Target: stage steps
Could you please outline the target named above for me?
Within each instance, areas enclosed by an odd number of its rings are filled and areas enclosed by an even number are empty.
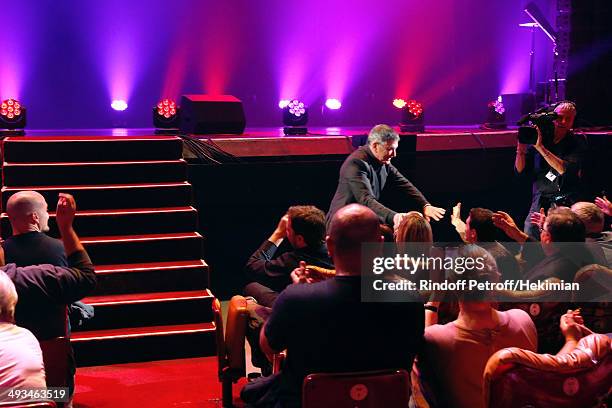
[[[0,218],[3,238],[10,236],[10,223],[4,211],[8,198],[19,190],[34,190],[40,192],[48,202],[50,213],[50,235],[57,236],[54,209],[60,191],[74,195],[77,205],[75,228],[96,267],[98,282],[96,291],[83,301],[95,307],[95,317],[82,326],[72,328],[72,341],[79,366],[98,365],[177,358],[208,356],[216,354],[215,333],[212,311],[214,296],[209,289],[209,267],[203,259],[203,237],[198,232],[197,210],[192,206],[192,187],[187,181],[187,166],[182,157],[182,141],[174,137],[24,137],[8,137],[3,142],[3,184],[1,195],[3,212]]]

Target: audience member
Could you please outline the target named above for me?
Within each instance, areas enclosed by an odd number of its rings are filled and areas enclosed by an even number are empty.
[[[39,343],[32,333],[26,329],[15,325],[14,315],[18,297],[14,284],[5,272],[0,269],[0,402],[13,400],[7,396],[8,389],[41,388],[46,387],[42,353]]]
[[[573,280],[575,274],[580,267],[594,262],[594,257],[584,244],[579,244],[585,242],[586,229],[581,219],[568,208],[556,208],[549,211],[540,234],[540,240],[544,258],[523,275],[528,280],[542,280],[553,277],[569,282]],[[493,217],[495,225],[500,228],[511,238],[521,243],[530,242],[537,242],[526,233],[519,230],[511,216],[503,212],[497,212]]]
[[[459,317],[449,324],[428,326],[425,331],[425,346],[422,353],[418,356],[416,365],[421,382],[431,388],[429,398],[435,398],[438,406],[468,407],[472,408],[483,407],[482,386],[483,371],[490,356],[499,350],[508,347],[518,347],[536,352],[537,348],[537,334],[535,326],[528,314],[520,309],[513,309],[503,312],[494,309],[490,302],[469,300],[477,298],[468,293],[459,296]],[[474,245],[469,245],[459,250],[462,256],[474,258],[481,257],[485,260],[483,269],[468,269],[460,279],[472,279],[482,282],[498,282],[500,277],[493,258],[486,250]],[[563,354],[572,351],[579,339],[590,332],[584,327],[582,319],[577,312],[569,312],[561,318],[561,329],[566,337],[566,344],[558,353]]]
[[[518,262],[514,256],[500,243],[497,240],[500,230],[493,224],[493,211],[482,208],[472,208],[465,223],[465,235],[467,243],[476,244],[488,251],[495,259],[498,271],[501,274],[502,280],[509,280],[520,279],[521,276]]]
[[[58,266],[68,266],[65,252],[61,241],[50,237],[45,233],[49,231],[48,222],[49,218],[47,203],[42,195],[34,191],[21,191],[14,194],[8,199],[6,211],[12,228],[12,236],[6,239],[3,245],[6,263],[14,263],[18,266],[25,266],[43,264],[50,264]]]
[[[60,194],[57,206],[56,220],[67,257],[69,267],[64,267],[49,265],[39,265],[24,267],[18,267],[14,264],[8,264],[2,268],[14,283],[19,297],[19,302],[16,307],[15,316],[17,324],[30,330],[36,337],[40,341],[62,336],[68,336],[67,311],[67,305],[84,297],[95,289],[96,277],[93,266],[78,237],[72,226],[76,210],[76,204],[73,197],[68,194]],[[67,379],[72,393],[75,368],[73,356],[67,356],[72,373]]]
[[[596,204],[588,202],[578,202],[572,205],[571,210],[581,219],[585,226],[586,232],[586,242],[597,261],[604,266],[612,267],[612,232],[608,231],[604,233],[604,212]]]
[[[391,303],[361,302],[361,248],[363,243],[382,243],[379,226],[379,218],[373,211],[361,205],[353,204],[338,210],[330,223],[327,245],[336,268],[336,277],[316,283],[292,285],[280,294],[262,331],[261,338],[261,348],[269,354],[287,350],[285,365],[280,373],[246,386],[242,393],[243,400],[256,406],[277,406],[288,407],[299,406],[302,383],[307,374],[318,372],[364,371],[388,368],[410,368],[422,341],[423,323],[423,305],[416,303]]]
[[[261,306],[271,307],[279,293],[288,285],[292,283],[290,274],[303,261],[311,265],[333,268],[332,262],[329,257],[325,243],[325,213],[313,206],[292,206],[282,218],[272,234],[251,256],[245,268],[247,277],[250,282],[245,288],[245,295],[254,297]],[[291,250],[277,255],[277,250],[285,238],[290,242]]]
[[[12,195],[7,202],[7,213],[12,229],[12,235],[3,242],[5,262],[15,264],[19,267],[42,264],[48,264],[67,267],[68,263],[62,242],[45,234],[49,231],[48,222],[49,218],[47,202],[42,195],[34,191],[21,191]],[[94,307],[78,301],[69,306],[70,327],[81,326],[84,321],[94,317]]]

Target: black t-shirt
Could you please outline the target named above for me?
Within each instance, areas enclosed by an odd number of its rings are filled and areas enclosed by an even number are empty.
[[[3,245],[5,256],[5,264],[15,263],[19,267],[23,267],[31,265],[48,264],[59,266],[68,266],[67,259],[62,241],[48,236],[44,233],[40,232],[32,231],[7,238]]]
[[[287,358],[281,374],[281,401],[299,401],[303,379],[309,373],[360,371],[395,368],[410,370],[415,356],[421,347],[424,329],[424,311],[422,303],[371,303],[361,302],[360,277],[341,276],[318,283],[291,285],[278,297],[265,327],[265,334],[272,348],[278,350],[287,349]]]
[[[587,145],[585,139],[581,136],[570,132],[556,144],[550,143],[546,144],[546,148],[553,154],[566,162],[566,168],[565,173],[561,175],[549,165],[543,157],[537,152],[533,146],[529,147],[526,158],[526,168],[524,174],[530,174],[533,178],[533,193],[548,196],[559,194],[578,192],[580,173],[583,161],[587,150]]]

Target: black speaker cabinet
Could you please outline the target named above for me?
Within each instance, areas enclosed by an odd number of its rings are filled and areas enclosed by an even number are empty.
[[[186,133],[193,134],[243,134],[246,123],[244,111],[241,100],[231,95],[183,95],[181,99],[181,109],[180,130]]]

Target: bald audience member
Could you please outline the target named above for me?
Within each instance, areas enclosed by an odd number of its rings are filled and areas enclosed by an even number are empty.
[[[46,388],[43,360],[41,349],[37,339],[29,330],[15,325],[15,309],[18,299],[17,291],[12,281],[4,271],[0,270],[0,402],[11,400],[6,394],[8,389],[41,388]]]
[[[50,237],[45,233],[49,231],[48,221],[49,217],[47,203],[42,195],[34,191],[20,191],[11,196],[8,201],[6,210],[12,229],[12,236],[6,239],[3,245],[6,263],[14,263],[18,266],[24,266],[42,264],[50,264],[58,266],[68,266],[63,244],[60,240]]]
[[[381,244],[383,239],[380,234],[379,217],[369,208],[353,203],[338,210],[332,218],[326,240],[328,249],[336,268],[335,278],[315,283],[300,283],[291,285],[280,294],[264,327],[260,340],[262,349],[269,355],[287,349],[287,357],[283,371],[244,388],[242,396],[248,404],[290,407],[300,405],[302,383],[306,375],[319,372],[345,372],[384,369],[410,369],[415,355],[422,342],[424,327],[424,314],[423,305],[419,303],[391,303],[361,302],[361,248],[363,243]]]

